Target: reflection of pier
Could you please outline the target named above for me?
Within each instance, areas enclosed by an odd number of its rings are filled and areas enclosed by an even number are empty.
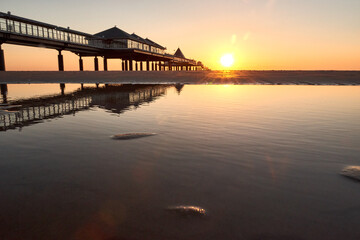
[[[26,106],[22,107],[15,112],[12,112],[4,114],[0,114],[0,131],[4,131],[4,130],[27,126],[40,122],[44,120],[49,119],[60,117],[64,115],[73,114],[78,111],[88,109],[91,102],[91,97],[85,97],[67,101],[56,103],[49,103],[42,105]]]
[[[20,128],[42,122],[47,119],[52,119],[76,113],[94,107],[98,107],[120,114],[132,107],[137,107],[143,103],[152,102],[160,96],[166,94],[166,88],[169,86],[159,85],[140,85],[124,85],[116,86],[110,85],[100,88],[83,88],[70,94],[62,94],[37,98],[22,100],[11,102],[12,105],[21,105],[21,107],[15,108],[16,111],[6,112],[0,113],[0,131],[4,131],[11,129]]]

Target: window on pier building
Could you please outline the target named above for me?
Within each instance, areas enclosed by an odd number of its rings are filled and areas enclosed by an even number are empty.
[[[21,24],[21,32],[22,34],[26,34],[26,25],[28,24],[22,23]]]
[[[143,49],[142,46],[143,48],[143,44],[136,41],[131,40],[127,40],[127,48],[130,48]]]
[[[111,43],[110,48],[127,48],[128,46],[128,41],[124,39],[119,39],[115,40]]]
[[[155,53],[164,54],[164,50],[161,49],[156,47],[151,46],[150,49],[150,51]]]
[[[58,31],[57,30],[53,30],[53,36],[56,41],[58,38]]]
[[[0,30],[6,31],[7,30],[6,27],[6,20],[4,18],[0,18]]]
[[[89,39],[88,42],[89,45],[94,46],[105,46],[103,47],[107,46],[100,40],[93,39]]]
[[[14,21],[14,29],[13,29],[15,33],[20,33],[20,23],[16,21]]]
[[[33,36],[38,36],[38,27],[37,26],[33,26]]]
[[[53,39],[53,29],[48,29],[48,37],[51,39]]]
[[[42,27],[38,27],[39,31],[39,36],[42,37],[43,37],[43,28]]]
[[[44,36],[45,38],[49,38],[49,29],[48,28],[44,28],[43,31],[44,32]]]
[[[28,24],[27,23],[26,29],[27,27],[27,34],[29,35],[33,35],[32,30],[32,26]]]
[[[59,31],[60,36],[60,40],[64,41],[65,40],[65,36],[64,32]]]
[[[138,42],[132,41],[133,40],[128,40],[128,48],[139,48]]]
[[[14,31],[14,27],[13,24],[14,24],[12,20],[8,20],[7,23],[7,31],[12,32]]]

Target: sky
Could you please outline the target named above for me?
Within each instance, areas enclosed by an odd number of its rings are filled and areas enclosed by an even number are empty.
[[[225,54],[232,54],[235,60],[234,65],[227,69],[246,70],[360,70],[360,0],[205,0],[194,1],[190,0],[175,1],[171,0],[136,1],[108,0],[99,1],[87,0],[65,0],[61,1],[41,0],[24,1],[16,0],[7,1],[1,0],[0,12],[11,11],[12,14],[80,31],[93,34],[115,26],[129,33],[135,33],[143,37],[147,37],[166,47],[168,53],[173,54],[179,46],[186,57],[201,61],[211,69],[225,69],[220,63],[220,58]],[[6,69],[10,71],[45,70],[57,70],[57,50],[2,44],[5,53]],[[65,70],[78,70],[78,58],[74,53],[64,52]],[[93,58],[84,58],[84,70],[94,70]],[[119,70],[120,60],[109,60],[109,70]]]

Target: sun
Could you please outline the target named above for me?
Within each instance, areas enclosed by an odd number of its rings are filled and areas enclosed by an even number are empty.
[[[221,64],[225,67],[230,67],[232,66],[234,62],[234,58],[232,54],[226,54],[222,56],[220,60]]]

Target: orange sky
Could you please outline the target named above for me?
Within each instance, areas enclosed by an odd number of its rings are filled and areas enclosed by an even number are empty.
[[[180,4],[174,1],[155,0],[150,3],[143,1],[136,2],[104,1],[101,5],[97,2],[80,0],[76,2],[66,0],[60,3],[52,3],[42,0],[28,2],[13,0],[4,3],[0,11],[5,12],[10,10],[13,14],[65,27],[69,26],[73,29],[89,33],[96,33],[116,25],[129,33],[135,33],[144,37],[148,37],[166,47],[169,53],[174,53],[177,47],[181,48],[186,57],[199,60],[212,69],[224,69],[220,63],[221,56],[227,53],[233,53],[236,63],[229,69],[274,70],[360,70],[360,33],[359,29],[360,21],[360,1],[356,0],[339,1],[333,0],[296,1],[292,0],[254,0],[200,1],[196,2],[185,0]],[[3,44],[5,53],[6,67],[8,71],[24,70],[57,70],[57,51],[40,48],[25,47]],[[65,70],[78,70],[78,57],[72,53],[64,52]],[[94,70],[92,58],[84,58],[84,70]],[[118,70],[120,66],[120,61],[109,60],[109,70]],[[100,58],[100,70],[102,64]]]

